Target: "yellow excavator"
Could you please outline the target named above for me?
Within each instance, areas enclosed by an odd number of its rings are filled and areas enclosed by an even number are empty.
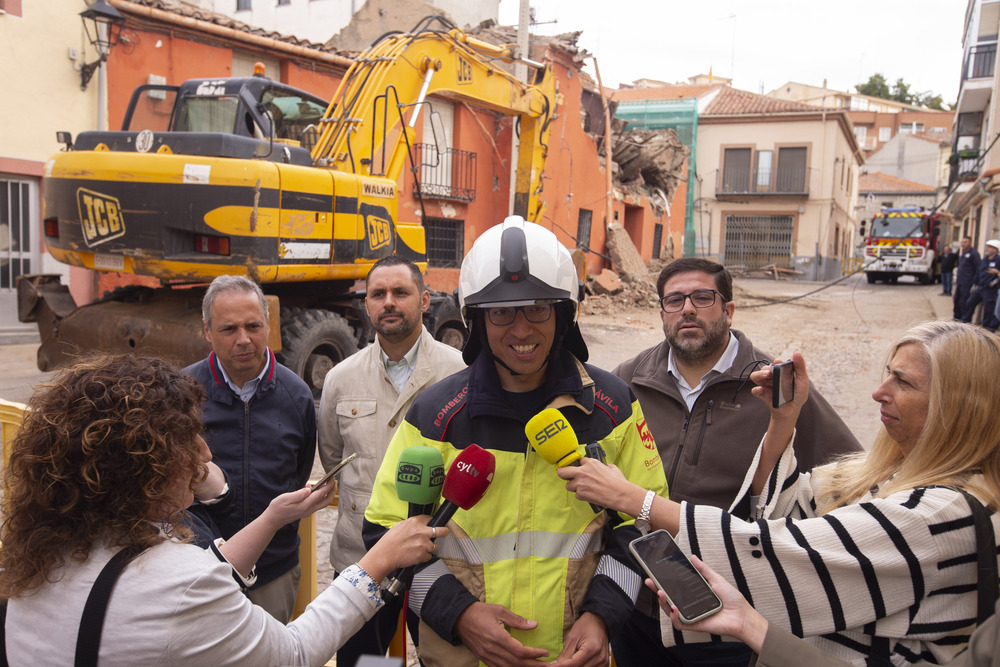
[[[38,323],[42,341],[38,354],[38,368],[48,371],[89,350],[147,352],[190,363],[208,353],[201,333],[200,302],[206,283],[221,274],[245,274],[260,283],[272,304],[272,345],[281,361],[306,380],[317,396],[327,370],[374,337],[363,310],[363,280],[373,262],[394,252],[426,267],[424,230],[419,224],[398,219],[397,188],[407,162],[416,179],[422,173],[413,151],[418,117],[432,109],[432,95],[515,117],[519,130],[514,212],[538,221],[543,205],[539,197],[549,126],[555,114],[555,81],[550,67],[533,63],[534,83],[522,83],[497,64],[513,62],[512,47],[498,47],[472,38],[442,17],[427,17],[409,32],[385,34],[355,60],[331,102],[262,77],[190,80],[178,86],[144,85],[135,90],[120,131],[81,133],[74,142],[68,133],[58,133],[66,148],[46,162],[44,180],[44,238],[52,257],[63,263],[95,270],[131,273],[160,279],[161,288],[128,286],[78,309],[57,275],[25,275],[18,282],[19,319]],[[437,338],[460,347],[466,334],[453,294],[434,293],[426,323]],[[423,162],[439,160],[441,150],[421,150]],[[433,136],[422,140],[438,148]]]

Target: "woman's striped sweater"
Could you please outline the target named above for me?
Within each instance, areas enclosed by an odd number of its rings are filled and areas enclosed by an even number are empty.
[[[923,659],[944,663],[964,647],[975,626],[977,586],[976,563],[977,550],[972,515],[965,498],[957,491],[943,487],[916,488],[883,498],[865,497],[858,502],[817,517],[811,474],[799,474],[790,446],[779,460],[757,505],[757,521],[744,522],[717,508],[682,503],[678,542],[734,584],[762,615],[834,656],[862,666],[871,650],[872,634],[889,639],[893,665],[907,665]],[[709,640],[709,635],[676,631],[661,614],[661,628],[665,645]],[[742,495],[748,490],[756,467],[756,459],[744,482]],[[994,533],[1000,536],[1000,519],[993,513]]]

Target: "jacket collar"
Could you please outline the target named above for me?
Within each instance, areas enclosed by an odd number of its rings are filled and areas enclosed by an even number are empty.
[[[564,350],[549,361],[542,392],[545,407],[575,406],[589,414],[593,411],[595,399],[595,384],[583,364],[568,351]],[[525,423],[531,415],[518,414],[507,402],[491,354],[481,352],[470,367],[468,403],[471,417],[490,416],[500,416]]]
[[[216,400],[223,400],[228,403],[234,394],[227,381],[220,361],[213,350],[208,359],[210,372],[214,383],[211,397]],[[276,373],[276,358],[272,350],[268,346],[268,368],[266,374],[261,379],[256,389],[255,395],[259,395],[274,388]]]

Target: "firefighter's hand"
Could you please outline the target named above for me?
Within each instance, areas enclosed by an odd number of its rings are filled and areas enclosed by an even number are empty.
[[[577,620],[565,638],[563,649],[554,664],[563,667],[604,667],[610,663],[609,640],[604,622],[598,615],[586,611]]]
[[[481,661],[492,667],[521,666],[542,664],[541,658],[548,657],[548,650],[525,646],[511,636],[508,629],[532,630],[537,627],[537,621],[524,619],[500,605],[475,602],[461,613],[456,623],[456,631],[466,647]]]

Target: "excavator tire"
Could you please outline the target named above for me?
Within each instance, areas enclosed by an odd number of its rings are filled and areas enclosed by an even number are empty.
[[[302,378],[309,386],[316,400],[320,397],[326,373],[335,365],[358,350],[358,341],[345,317],[325,309],[289,309],[287,317],[281,317],[282,352],[277,355],[279,361]]]

